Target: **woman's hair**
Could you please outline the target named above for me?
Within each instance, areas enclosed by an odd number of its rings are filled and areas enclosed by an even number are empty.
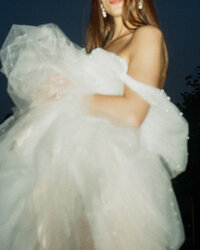
[[[112,38],[114,33],[114,21],[113,16],[109,15],[105,18],[103,18],[102,13],[100,6],[100,0],[92,0],[91,7],[91,11],[88,29],[86,37],[85,46],[87,53],[90,53],[94,48],[101,47],[103,48]],[[122,18],[123,22],[127,29],[134,32],[138,27],[146,25],[151,25],[155,26],[160,29],[160,24],[156,12],[156,8],[153,0],[143,0],[143,6],[142,10],[138,9],[138,4],[139,0],[124,0]],[[163,87],[166,77],[168,69],[168,53],[166,44],[164,39],[164,66],[161,78],[161,87]],[[133,7],[133,1],[135,1],[135,6],[136,16],[134,16]],[[131,24],[134,28],[128,26],[127,21]]]

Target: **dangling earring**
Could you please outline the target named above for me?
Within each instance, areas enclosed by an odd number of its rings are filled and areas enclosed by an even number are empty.
[[[107,16],[106,10],[105,9],[102,3],[100,5],[102,12],[103,17],[106,18]]]
[[[140,9],[140,11],[143,7],[143,1],[141,1],[143,0],[139,1],[138,5],[138,9]]]

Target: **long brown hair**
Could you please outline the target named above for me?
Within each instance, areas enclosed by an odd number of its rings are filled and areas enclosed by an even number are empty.
[[[89,24],[86,37],[85,46],[87,53],[90,53],[94,49],[98,47],[103,47],[112,39],[114,32],[114,21],[113,16],[109,15],[105,18],[103,18],[100,6],[100,0],[92,0],[91,7],[91,12],[90,17]],[[126,28],[133,32],[141,26],[147,25],[151,25],[155,26],[161,30],[160,26],[156,11],[156,6],[155,8],[154,0],[143,0],[143,6],[142,10],[138,9],[138,4],[139,0],[124,0],[123,9],[122,19],[124,24]],[[167,75],[168,69],[168,53],[166,44],[164,38],[164,65],[162,74],[161,79],[161,87],[163,87]],[[133,5],[133,1],[135,1],[135,11],[136,15],[134,14]],[[129,27],[127,23],[128,23],[132,26],[135,28]]]

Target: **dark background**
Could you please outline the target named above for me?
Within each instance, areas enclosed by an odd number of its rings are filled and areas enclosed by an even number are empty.
[[[200,12],[200,0],[155,0],[157,12],[167,45],[169,54],[169,69],[165,87],[167,93],[175,104],[179,105],[189,123],[190,127],[189,154],[189,163],[186,171],[173,181],[174,188],[176,193],[185,225],[186,237],[186,241],[184,245],[181,249],[200,249],[199,241],[200,235],[198,235],[199,229],[199,201],[194,186],[199,183],[199,176],[197,179],[197,173],[200,163],[198,154],[200,142],[199,137],[200,131],[199,120],[200,114],[198,110],[200,110],[200,92],[199,88],[200,84],[200,68],[196,67],[200,64],[200,20],[199,16]],[[37,0],[33,1],[27,0],[0,0],[0,48],[10,29],[12,24],[38,25],[48,23],[55,23],[60,27],[73,42],[83,46],[89,17],[90,5],[90,0]],[[0,121],[4,120],[7,115],[11,112],[12,102],[7,94],[6,89],[7,85],[5,76],[0,73]]]

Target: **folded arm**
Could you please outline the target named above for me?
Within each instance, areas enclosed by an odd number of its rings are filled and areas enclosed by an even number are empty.
[[[160,86],[161,75],[163,67],[163,59],[164,55],[163,50],[163,37],[162,33],[158,28],[148,25],[139,28],[135,33],[131,42],[129,46],[129,61],[128,74],[137,80],[159,88]],[[120,121],[128,124],[134,127],[140,127],[146,116],[148,112],[150,106],[147,101],[130,89],[128,86],[124,85],[124,96],[116,96],[96,94],[92,95],[89,106],[91,111],[97,114],[109,117]]]

